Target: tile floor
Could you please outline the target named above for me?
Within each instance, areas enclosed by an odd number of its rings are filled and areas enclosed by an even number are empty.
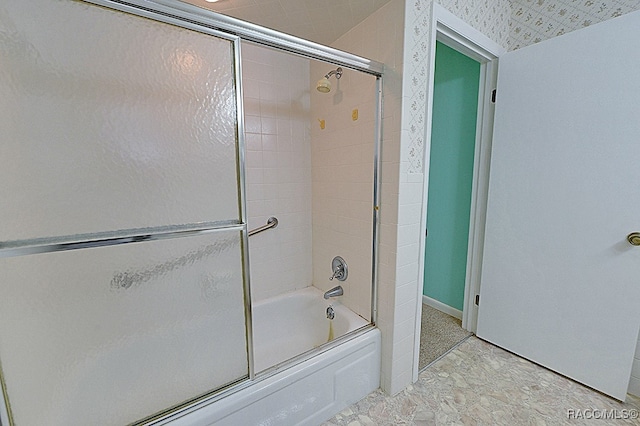
[[[423,371],[418,381],[394,397],[387,396],[378,390],[326,422],[323,426],[398,425],[510,425],[639,425],[640,398],[629,397],[626,403],[621,403],[472,336]],[[616,418],[601,419],[604,415]]]

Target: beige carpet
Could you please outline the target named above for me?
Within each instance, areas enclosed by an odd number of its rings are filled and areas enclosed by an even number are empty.
[[[462,329],[460,320],[427,305],[423,304],[422,309],[419,370],[421,370],[436,359],[444,354],[472,333]]]

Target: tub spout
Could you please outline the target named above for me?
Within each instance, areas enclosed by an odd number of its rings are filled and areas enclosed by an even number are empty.
[[[330,297],[334,297],[343,295],[343,289],[341,286],[337,286],[333,288],[324,293],[324,299],[329,299]]]

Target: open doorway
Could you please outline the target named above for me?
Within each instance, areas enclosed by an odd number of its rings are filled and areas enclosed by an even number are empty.
[[[420,359],[419,368],[423,368],[468,336],[470,332],[462,328],[462,322],[471,208],[471,202],[478,113],[478,96],[480,84],[480,63],[437,40],[436,48],[432,110],[432,120],[428,188],[423,285]]]
[[[425,190],[422,223],[421,265],[419,278],[420,286],[417,327],[414,364],[414,380],[420,370],[476,330],[477,309],[475,295],[479,293],[479,283],[488,181],[489,159],[493,117],[493,105],[491,99],[497,73],[496,58],[506,50],[438,5],[434,4],[432,39],[426,133],[424,186]]]

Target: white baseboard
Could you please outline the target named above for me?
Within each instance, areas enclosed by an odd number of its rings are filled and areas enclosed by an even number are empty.
[[[449,306],[435,299],[429,297],[423,294],[423,303],[449,315],[462,320],[463,312],[455,308]]]

